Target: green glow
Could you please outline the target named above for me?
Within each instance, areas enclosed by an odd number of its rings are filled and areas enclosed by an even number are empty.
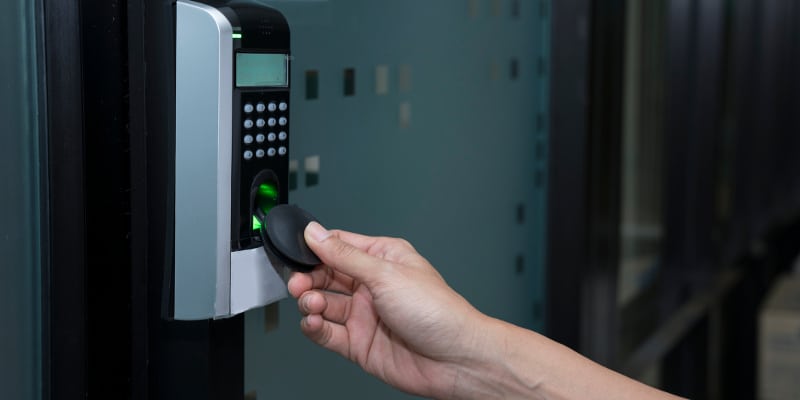
[[[270,210],[278,204],[278,190],[276,185],[271,183],[263,183],[258,186],[255,199],[255,205],[264,215],[268,214]],[[262,226],[262,222],[254,214],[252,228],[255,231],[260,230]]]
[[[277,200],[278,194],[277,186],[267,183],[263,183],[259,185],[257,197],[266,198],[273,200]]]
[[[242,38],[242,34],[240,33],[233,33],[232,35],[233,39],[240,39]]]

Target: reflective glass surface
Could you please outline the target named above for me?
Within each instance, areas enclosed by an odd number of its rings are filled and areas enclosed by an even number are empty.
[[[452,287],[485,313],[537,331],[544,330],[546,197],[548,156],[550,1],[473,0],[309,1],[261,1],[283,12],[292,30],[290,160],[295,161],[296,187],[288,192],[289,202],[306,208],[326,226],[373,235],[403,237],[435,265]],[[408,397],[360,371],[352,363],[309,342],[300,331],[296,301],[287,299],[274,306],[247,312],[245,331],[245,387],[250,399],[289,398],[351,398],[399,399]]]
[[[0,197],[0,314],[3,320],[0,330],[0,386],[3,399],[36,399],[41,397],[41,339],[40,208],[39,128],[37,122],[37,63],[36,59],[35,2],[20,0],[10,0],[0,3],[0,51],[3,55],[0,64],[0,122],[3,126],[0,135],[0,182],[4,183]]]

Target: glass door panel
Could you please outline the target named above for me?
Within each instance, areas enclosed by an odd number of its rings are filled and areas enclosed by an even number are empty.
[[[405,237],[440,270],[450,284],[485,313],[540,331],[544,326],[544,236],[547,153],[549,1],[348,1],[344,2],[271,1],[263,2],[282,11],[292,28],[292,110],[294,118],[291,158],[297,164],[296,188],[290,189],[289,200],[313,212],[326,226],[371,234]],[[355,386],[359,398],[399,399],[408,397],[358,370],[350,362],[316,347],[299,331],[297,305],[290,299],[266,309],[256,309],[247,313],[245,331],[245,387],[249,399],[333,397],[352,397]],[[318,383],[307,385],[309,375]]]
[[[0,52],[4,55],[0,67],[0,121],[3,126],[0,135],[0,171],[3,187],[0,196],[0,282],[0,314],[3,318],[0,335],[0,384],[5,399],[41,399],[42,370],[41,365],[41,264],[42,238],[40,212],[40,134],[38,122],[37,65],[36,52],[37,46],[35,10],[36,2],[21,0],[11,0],[0,3]]]

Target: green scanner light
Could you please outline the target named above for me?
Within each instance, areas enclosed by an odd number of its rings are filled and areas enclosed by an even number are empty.
[[[272,201],[277,201],[278,194],[278,190],[276,185],[268,183],[263,183],[259,185],[258,190],[257,197],[266,198]]]
[[[270,183],[260,183],[257,189],[255,197],[255,204],[256,210],[260,210],[265,217],[268,214],[270,210],[278,204],[278,192],[277,185]],[[254,214],[252,221],[252,231],[258,231],[261,229],[263,222]]]

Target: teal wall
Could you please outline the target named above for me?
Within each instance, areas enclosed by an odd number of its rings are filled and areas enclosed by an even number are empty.
[[[289,193],[290,201],[311,210],[326,226],[369,234],[405,237],[441,271],[447,281],[483,312],[537,330],[543,329],[545,196],[547,156],[547,69],[549,65],[549,2],[545,0],[401,0],[387,1],[353,0],[288,0],[264,2],[284,12],[292,28],[292,158],[298,165],[297,188]],[[383,399],[408,398],[361,372],[349,363],[308,343],[299,330],[300,316],[292,300],[281,301],[279,328],[266,332],[264,309],[249,312],[246,317],[246,389],[261,399],[306,399],[325,394],[328,398]],[[318,70],[319,94],[317,99],[306,99],[306,70]],[[389,66],[388,93],[376,94],[376,66]],[[319,156],[319,176],[307,185],[305,158]],[[355,68],[355,95],[343,96],[345,68]],[[401,114],[410,109],[410,121],[401,123]],[[513,59],[517,60],[517,78],[512,77]]]
[[[33,11],[35,2],[22,0],[7,0],[0,3],[0,71],[0,178],[0,193],[0,317],[0,397],[7,399],[38,399],[41,395],[40,283],[39,174],[38,160],[37,85],[36,42]]]

